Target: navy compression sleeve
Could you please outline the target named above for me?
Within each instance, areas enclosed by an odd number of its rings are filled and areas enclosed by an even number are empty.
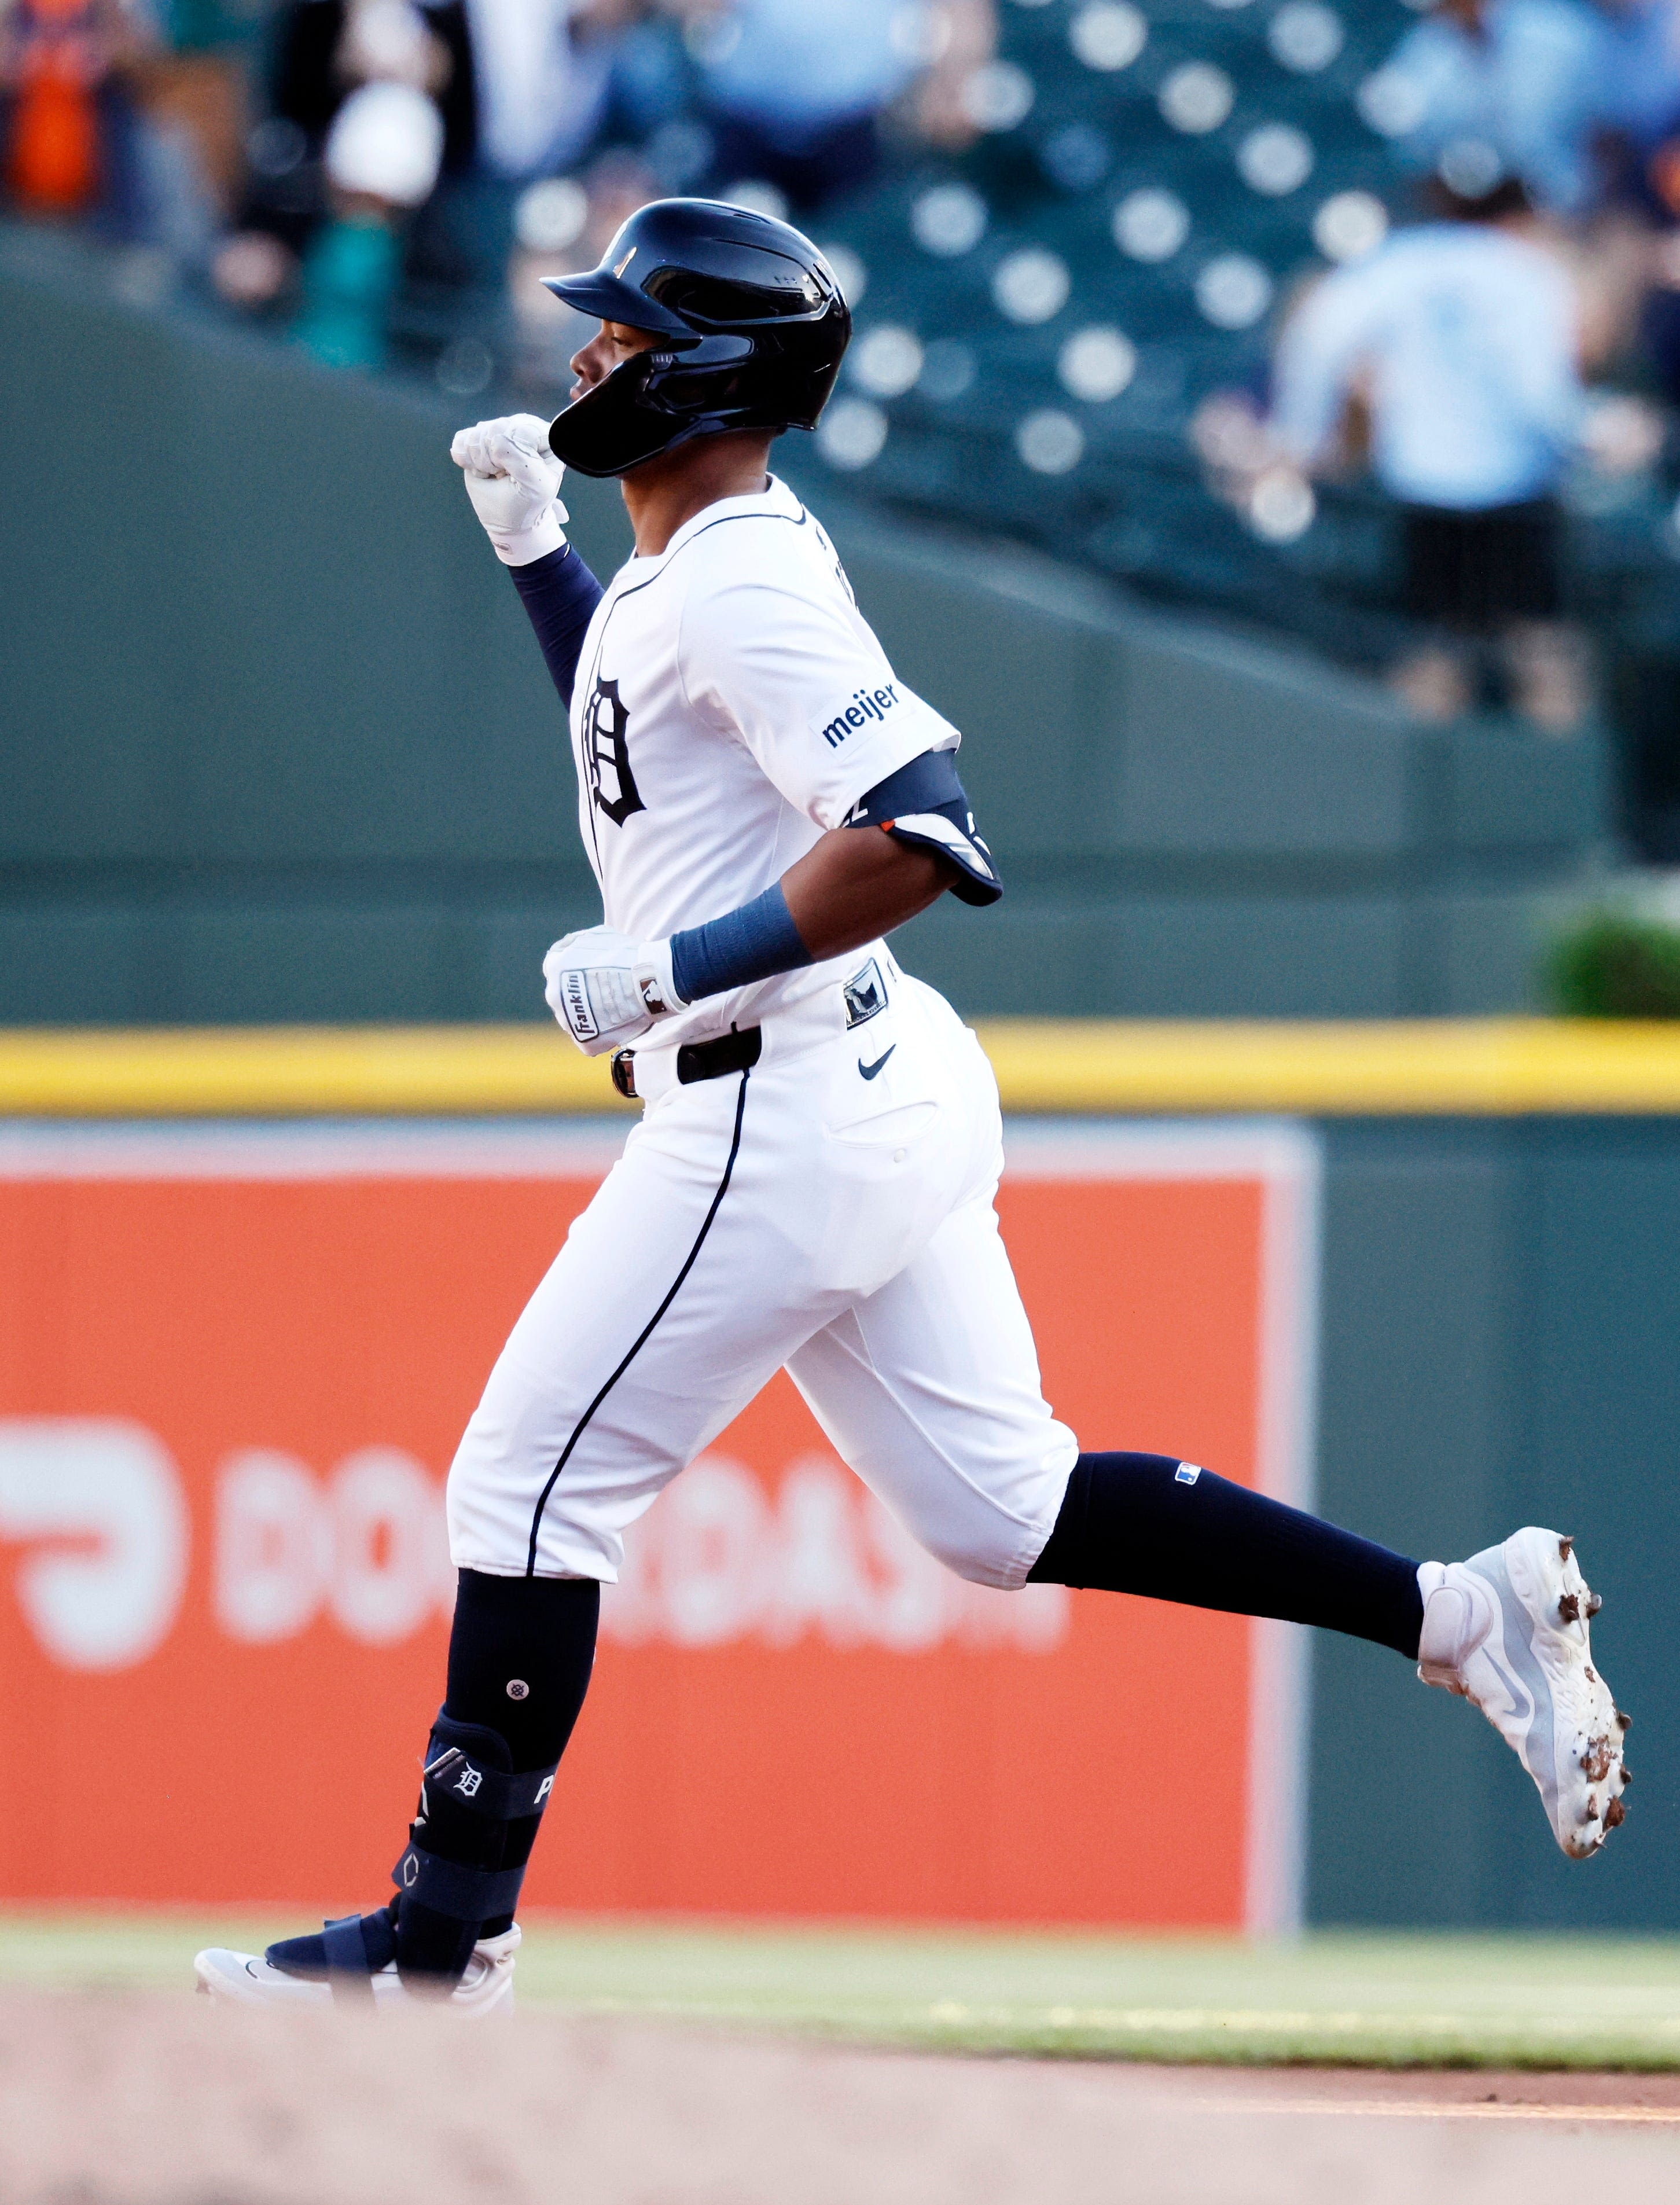
[[[809,965],[813,961],[793,923],[781,885],[778,882],[748,904],[697,928],[680,931],[671,937],[672,979],[679,995],[689,1003]]]
[[[508,569],[529,615],[549,672],[563,704],[569,709],[576,668],[588,623],[604,591],[593,574],[569,544],[530,563]]]

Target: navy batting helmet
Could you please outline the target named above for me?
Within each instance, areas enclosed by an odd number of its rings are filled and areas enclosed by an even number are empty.
[[[655,333],[661,342],[626,360],[558,415],[549,428],[549,446],[567,466],[594,477],[617,476],[697,437],[730,429],[813,428],[835,380],[851,330],[850,313],[831,270],[811,242],[792,226],[732,205],[675,198],[645,205],[622,225],[597,270],[545,281],[549,290],[587,314]]]

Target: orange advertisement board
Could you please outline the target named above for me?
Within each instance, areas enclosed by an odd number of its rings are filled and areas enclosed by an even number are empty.
[[[401,1845],[427,1721],[440,1697],[450,1591],[441,1488],[456,1439],[508,1328],[623,1138],[614,1126],[17,1127],[0,1137],[0,1738],[17,1781],[0,1835],[0,1894],[21,1898],[374,1905]],[[921,1553],[835,1459],[789,1384],[778,1379],[632,1530],[625,1582],[606,1594],[597,1673],[525,1890],[531,1903],[592,1910],[1261,1926],[1291,1919],[1298,1873],[1300,1722],[1297,1633],[1144,1601],[1041,1586],[1014,1596],[960,1584]],[[1088,1446],[1173,1452],[1295,1500],[1309,1497],[1317,1158],[1309,1136],[1289,1126],[1015,1126],[1000,1208],[1054,1408]]]

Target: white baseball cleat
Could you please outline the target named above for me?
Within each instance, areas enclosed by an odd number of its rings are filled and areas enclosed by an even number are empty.
[[[1601,1604],[1586,1584],[1573,1554],[1573,1539],[1531,1525],[1459,1564],[1424,1563],[1418,1574],[1425,1604],[1418,1672],[1422,1679],[1472,1700],[1511,1746],[1540,1791],[1558,1843],[1571,1858],[1588,1858],[1624,1818],[1623,1741],[1629,1723],[1592,1661],[1588,1622]]]
[[[445,1994],[413,1990],[402,1982],[394,1959],[364,1977],[337,1971],[330,1976],[301,1975],[274,1965],[269,1958],[210,1947],[195,1956],[196,1989],[222,2001],[246,2006],[378,2010],[406,2002],[441,2004],[466,2020],[511,2016],[513,2002],[513,1966],[521,1934],[517,1923],[504,1933],[477,1942],[460,1981]]]

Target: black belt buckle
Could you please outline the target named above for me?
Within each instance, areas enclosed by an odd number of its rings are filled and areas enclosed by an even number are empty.
[[[634,1079],[634,1051],[626,1047],[614,1052],[610,1063],[610,1077],[615,1091],[626,1100],[634,1101],[638,1098]]]
[[[759,1060],[762,1051],[762,1029],[756,1025],[744,1031],[736,1029],[711,1041],[682,1045],[678,1050],[676,1066],[678,1082],[686,1085],[750,1070]]]

